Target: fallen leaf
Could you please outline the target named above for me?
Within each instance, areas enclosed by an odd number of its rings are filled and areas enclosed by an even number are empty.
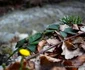
[[[41,64],[40,70],[49,70],[53,68],[55,66],[60,66],[61,60],[59,59],[53,58],[48,56],[42,55],[40,58],[40,66]]]
[[[72,60],[72,65],[76,66],[80,66],[84,64],[82,63],[85,63],[85,54],[84,54],[80,56],[79,56],[76,58]]]
[[[42,50],[44,51],[45,50],[49,48],[51,46],[47,45],[45,46],[44,46]],[[53,52],[55,48],[56,47],[52,48],[46,51],[49,52]]]
[[[82,37],[78,37],[74,39],[72,43],[74,44],[83,43],[84,41]]]
[[[63,64],[66,68],[66,70],[78,70],[78,68],[73,65],[71,60],[65,60],[63,63]]]
[[[53,45],[57,45],[60,41],[57,39],[48,39],[46,40],[48,44]]]
[[[37,48],[38,52],[40,52],[45,44],[47,43],[45,42],[47,41],[43,40],[39,42]]]
[[[20,68],[20,62],[16,62],[12,64],[5,69],[7,70],[19,70]],[[27,69],[26,64],[27,66],[27,62],[25,60],[23,64],[23,69],[21,70],[26,70]]]
[[[67,41],[64,42],[68,50],[72,51],[76,49],[76,47],[71,43],[73,42]]]
[[[45,58],[49,61],[52,62],[60,62],[61,60],[62,59],[57,59],[49,56],[43,55],[42,56],[41,54],[40,59]]]
[[[79,30],[79,28],[77,24],[73,24],[73,27],[71,28],[78,30]]]
[[[72,59],[74,57],[82,55],[82,51],[81,53],[79,48],[75,49],[77,50],[69,51],[66,44],[65,43],[64,41],[62,45],[62,51],[63,49],[62,55],[66,56],[65,57],[65,59]]]
[[[67,28],[69,28],[69,26],[65,24],[64,25],[60,25],[60,30],[63,31]]]

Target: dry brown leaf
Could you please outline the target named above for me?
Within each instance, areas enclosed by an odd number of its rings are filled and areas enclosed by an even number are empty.
[[[12,64],[5,69],[7,70],[19,70],[20,68],[20,62],[16,62]],[[25,60],[23,64],[23,69],[21,70],[26,70],[26,68],[27,62]]]
[[[65,59],[72,59],[73,57],[82,55],[82,51],[81,53],[79,48],[75,49],[77,50],[69,51],[66,44],[65,43],[64,41],[62,45],[62,51],[63,49],[62,55],[66,56],[65,57]]]
[[[57,45],[60,41],[57,39],[47,39],[47,43],[53,45]]]
[[[73,46],[72,42],[68,41],[66,41],[64,42],[68,50],[72,51],[76,49],[74,45]]]
[[[44,46],[42,50],[44,51],[45,50],[49,48],[51,46],[47,45],[45,46]],[[52,48],[46,51],[49,52],[53,52],[55,48],[56,47]]]
[[[72,64],[75,66],[81,66],[84,62],[85,64],[85,54],[84,54],[80,56],[79,56],[75,59],[72,60]]]
[[[40,70],[50,70],[55,66],[60,66],[61,60],[59,59],[53,58],[48,56],[42,55],[40,58],[40,66],[41,64]]]
[[[40,41],[38,44],[38,49],[37,47],[38,52],[40,52],[45,44],[46,44],[46,41],[44,40]]]
[[[84,43],[84,41],[82,37],[78,37],[74,39],[72,43],[74,44],[83,43]]]
[[[66,68],[66,70],[78,70],[78,68],[72,65],[72,61],[70,60],[65,60],[63,63],[64,66],[68,66]],[[72,66],[72,67],[71,68],[71,66]]]
[[[73,29],[79,30],[79,28],[77,24],[73,24]]]
[[[69,26],[65,24],[64,25],[60,25],[60,30],[63,31],[67,28],[69,28]]]
[[[41,55],[40,58],[41,60],[44,59],[50,62],[60,62],[61,60],[62,59],[57,59],[49,56],[43,55]]]

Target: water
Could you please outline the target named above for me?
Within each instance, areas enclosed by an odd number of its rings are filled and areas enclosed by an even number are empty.
[[[68,3],[64,2],[59,4],[53,5],[47,5],[41,8],[37,7],[28,9],[23,11],[18,10],[11,13],[9,13],[0,18],[0,32],[8,32],[13,33],[18,31],[18,32],[22,33],[26,33],[30,34],[32,30],[42,31],[48,24],[58,23],[60,22],[59,19],[66,15],[77,15],[81,16],[84,20],[85,18],[85,16],[82,15],[85,15],[85,3],[80,2],[76,2],[74,1],[72,2],[66,2]]]

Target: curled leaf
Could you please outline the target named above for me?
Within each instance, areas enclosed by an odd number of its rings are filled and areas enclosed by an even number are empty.
[[[64,43],[66,42],[63,42],[62,49],[63,50],[62,55],[66,56],[65,57],[65,59],[72,59],[74,57],[82,55],[82,51],[81,53],[79,48],[75,49],[77,50],[69,51],[66,44]]]

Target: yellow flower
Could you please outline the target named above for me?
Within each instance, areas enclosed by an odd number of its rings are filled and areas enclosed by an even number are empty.
[[[26,49],[20,49],[19,52],[21,55],[26,56],[30,56],[30,51]]]

